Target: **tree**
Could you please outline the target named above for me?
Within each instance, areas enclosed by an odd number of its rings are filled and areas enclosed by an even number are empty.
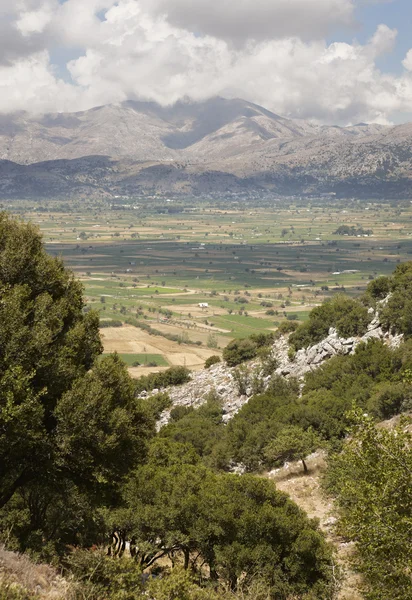
[[[174,451],[170,463],[149,460],[148,464],[139,469],[127,488],[125,520],[138,545],[138,557],[146,564],[155,562],[167,554],[177,559],[180,554],[185,567],[204,572],[203,564],[208,566],[210,579],[224,581],[234,591],[240,578],[250,583],[258,572],[275,597],[283,600],[310,592],[318,599],[329,597],[331,554],[317,525],[312,521],[284,494],[277,491],[271,482],[249,476],[217,474],[198,464],[187,464],[184,453],[178,462]]]
[[[269,443],[265,450],[266,457],[271,463],[301,460],[306,475],[309,472],[305,461],[306,457],[320,447],[321,441],[318,435],[310,428],[306,431],[300,427],[296,426],[287,426],[280,431],[274,440]]]
[[[326,300],[323,304],[313,309],[309,315],[309,320],[302,324],[290,335],[289,342],[297,350],[317,343],[327,336],[330,327],[336,328],[339,334],[344,337],[349,337],[366,333],[367,326],[371,319],[366,307],[359,301],[348,297],[343,294],[338,294],[331,299]]]
[[[339,527],[342,534],[356,542],[357,550],[357,563],[366,580],[366,597],[370,600],[409,600],[412,596],[412,561],[411,544],[412,502],[412,437],[405,422],[392,429],[376,428],[371,418],[364,416],[360,409],[354,409],[349,415],[353,423],[349,439],[341,453],[330,457],[327,478],[328,489],[336,496],[340,516]]]
[[[97,313],[90,311],[86,313],[82,286],[60,260],[48,256],[43,247],[41,237],[34,227],[0,213],[0,508],[8,504],[14,495],[38,497],[41,490],[49,499],[73,485],[86,495],[104,497],[107,491],[111,493],[129,469],[135,467],[145,454],[145,442],[154,430],[153,421],[134,398],[134,387],[122,362],[115,356],[98,363],[97,359],[102,351]],[[37,525],[39,520],[32,509],[32,516]]]
[[[256,357],[257,351],[257,344],[250,339],[245,339],[239,340],[234,340],[227,345],[223,351],[223,357],[227,364],[232,367],[236,366],[241,363],[252,359]]]

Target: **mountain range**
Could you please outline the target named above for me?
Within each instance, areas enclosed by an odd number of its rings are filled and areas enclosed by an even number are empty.
[[[203,102],[181,101],[172,106],[163,107],[154,103],[129,101],[116,105],[108,105],[81,112],[35,116],[24,112],[0,116],[0,198],[50,198],[55,197],[136,195],[152,193],[184,194],[273,193],[280,195],[334,193],[340,195],[380,197],[411,197],[412,167],[412,124],[408,123],[394,127],[361,123],[348,127],[324,126],[305,121],[281,117],[255,104],[239,99],[213,98]]]

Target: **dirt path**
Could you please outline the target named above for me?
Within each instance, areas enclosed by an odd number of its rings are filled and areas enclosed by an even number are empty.
[[[334,533],[334,527],[335,519],[333,515],[333,503],[331,499],[326,497],[321,488],[320,478],[327,465],[321,453],[317,453],[308,458],[309,475],[303,475],[301,463],[294,463],[266,474],[267,477],[275,482],[278,489],[286,493],[312,518],[317,518],[329,541],[333,544],[337,551],[337,560],[344,571],[344,578],[337,600],[363,600],[358,588],[360,581],[359,576],[350,569],[349,560],[353,550],[353,545],[345,542]]]

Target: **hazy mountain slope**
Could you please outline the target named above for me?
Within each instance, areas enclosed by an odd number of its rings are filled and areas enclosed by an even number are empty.
[[[241,153],[253,146],[264,146],[269,139],[299,139],[325,132],[327,136],[335,137],[343,131],[339,128],[322,128],[304,121],[295,121],[280,117],[261,107],[242,100],[226,100],[218,97],[201,103],[180,102],[170,107],[162,107],[154,103],[134,102],[98,107],[84,112],[69,114],[52,114],[36,117],[27,113],[19,113],[0,117],[0,158],[23,164],[60,159],[70,159],[98,155],[147,161],[151,160],[166,161],[184,157],[191,160],[201,159],[205,157]]]
[[[213,98],[204,102],[182,101],[168,108],[149,102],[126,102],[122,104],[105,106],[74,114],[54,114],[37,117],[24,113],[0,117],[0,197],[63,197],[82,194],[102,195],[135,194],[156,191],[182,193],[217,193],[270,190],[282,194],[303,194],[335,191],[342,194],[409,196],[412,173],[412,124],[389,127],[373,124],[358,124],[347,128],[320,126],[300,120],[286,119],[252,103],[237,99]]]

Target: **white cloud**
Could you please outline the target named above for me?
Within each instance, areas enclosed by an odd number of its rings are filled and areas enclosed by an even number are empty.
[[[336,25],[349,25],[353,22],[354,6],[353,0],[221,0],[214,2],[207,0],[143,0],[144,7],[153,13],[165,15],[172,25],[223,39],[237,41],[271,39],[278,37],[299,36],[305,39],[324,36]]]
[[[407,53],[405,58],[402,63],[406,70],[407,69],[408,71],[412,71],[412,49],[410,49]]]
[[[154,100],[163,104],[171,103],[185,96],[200,100],[214,95],[237,96],[259,103],[278,113],[295,117],[313,118],[323,122],[350,123],[362,121],[385,121],[393,111],[412,111],[412,50],[404,59],[405,74],[397,76],[382,73],[376,66],[377,58],[392,50],[396,40],[396,31],[382,24],[368,43],[361,45],[356,42],[328,44],[318,36],[337,23],[349,24],[353,17],[353,0],[235,0],[224,0],[149,0],[105,0],[67,0],[62,5],[55,0],[21,0],[15,4],[0,0],[0,15],[4,15],[5,28],[10,34],[6,45],[0,40],[0,112],[24,109],[35,111],[58,111],[79,110],[106,103],[134,99]],[[73,83],[63,82],[56,74],[56,69],[50,64],[48,48],[57,45],[77,49],[79,57],[69,62],[68,67]]]

